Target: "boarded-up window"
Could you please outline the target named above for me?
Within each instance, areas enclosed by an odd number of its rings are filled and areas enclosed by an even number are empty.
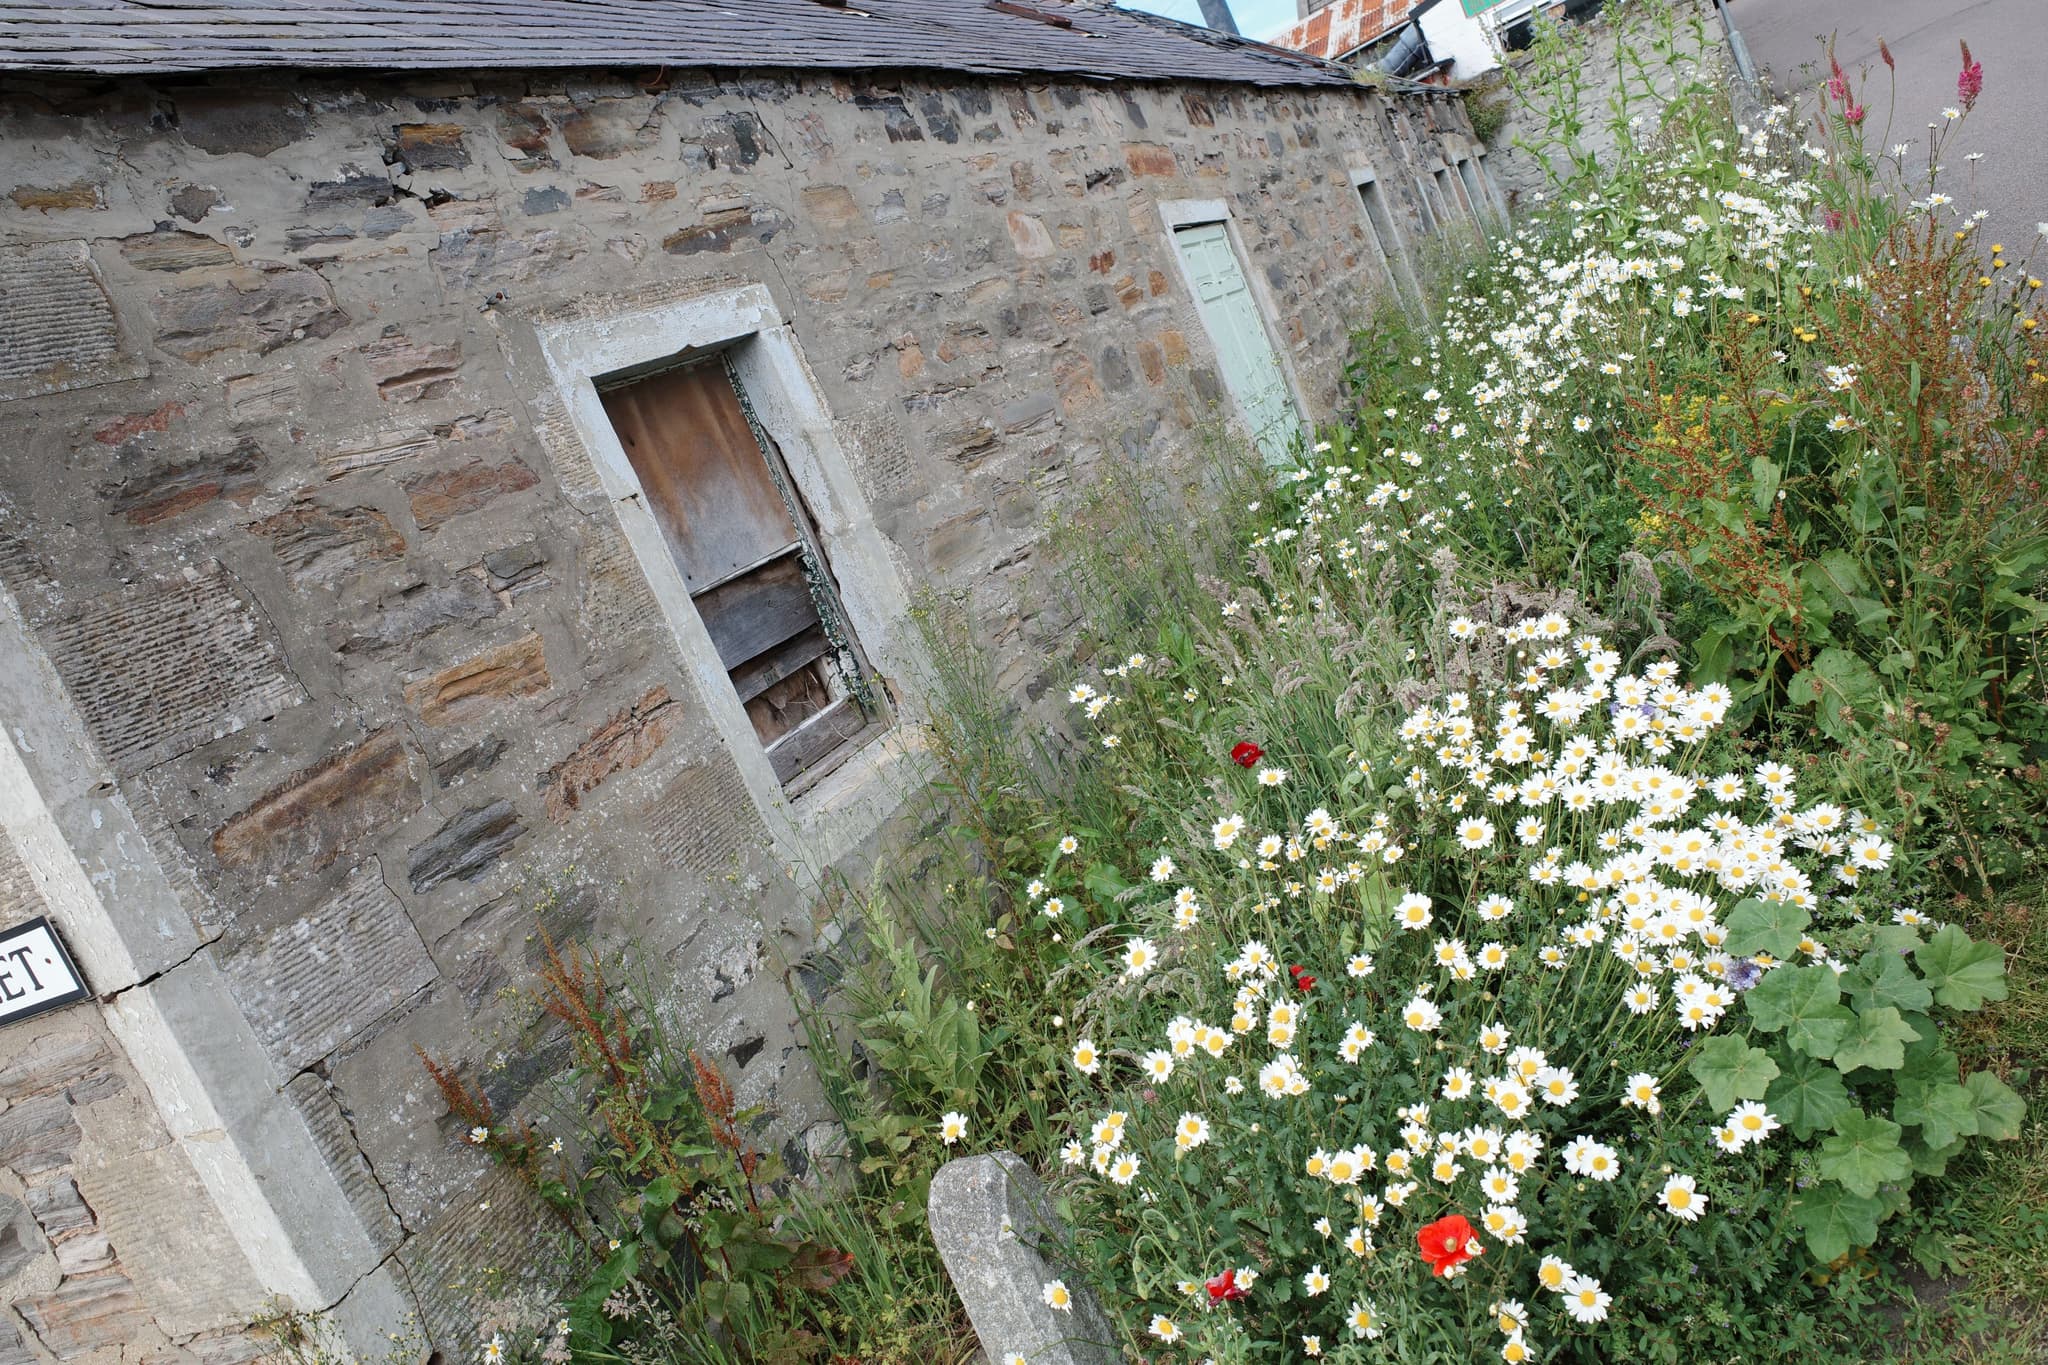
[[[1415,182],[1417,190],[1417,208],[1422,230],[1426,234],[1435,234],[1439,229],[1439,213],[1433,206],[1433,182],[1423,177],[1418,176]]]
[[[600,396],[685,585],[779,780],[788,788],[821,775],[882,720],[865,680],[868,671],[839,604],[837,589],[806,509],[771,438],[752,419],[722,355],[664,370],[601,383]]]
[[[1447,167],[1439,167],[1432,172],[1434,188],[1437,196],[1435,205],[1440,227],[1449,222],[1464,206]]]
[[[1480,203],[1467,195],[1461,179],[1449,166],[1437,168],[1433,173],[1440,200],[1451,215],[1463,217],[1462,230],[1481,244],[1485,240]]]
[[[1466,197],[1476,220],[1482,224],[1492,216],[1491,202],[1473,160],[1469,158],[1460,158],[1456,164],[1457,173],[1465,191]]]
[[[1496,214],[1505,215],[1507,207],[1501,196],[1500,191],[1488,168],[1486,154],[1482,153],[1474,159],[1477,177],[1488,199],[1494,205]]]
[[[1407,263],[1404,250],[1377,180],[1369,174],[1359,174],[1356,186],[1366,217],[1366,230],[1368,241],[1392,281],[1412,295],[1416,292],[1416,283]]]

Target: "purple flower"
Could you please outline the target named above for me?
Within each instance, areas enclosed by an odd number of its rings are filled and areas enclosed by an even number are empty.
[[[1746,991],[1755,985],[1763,973],[1763,969],[1751,959],[1741,958],[1734,961],[1727,967],[1725,979],[1732,989],[1738,992]]]

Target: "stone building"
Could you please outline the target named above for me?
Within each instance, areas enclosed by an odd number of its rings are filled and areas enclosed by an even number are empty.
[[[242,1326],[275,1302],[326,1310],[366,1353],[410,1313],[466,1355],[462,1277],[517,1245],[523,1207],[461,1140],[413,1049],[457,1057],[509,1108],[563,1060],[509,989],[529,980],[535,926],[658,954],[674,1013],[753,1101],[772,1100],[797,1164],[832,1136],[793,1021],[790,980],[828,926],[818,881],[904,839],[902,803],[925,777],[915,592],[956,598],[1008,689],[1033,698],[1058,677],[1063,620],[1034,569],[1045,528],[1106,458],[1178,469],[1191,435],[1220,413],[1273,452],[1338,406],[1349,334],[1390,291],[1422,234],[1415,187],[1473,150],[1456,101],[1382,98],[1324,63],[1072,0],[483,0],[457,6],[17,1],[0,12],[0,926],[47,916],[78,961],[90,998],[0,1028],[0,1362],[239,1362],[262,1347]]]

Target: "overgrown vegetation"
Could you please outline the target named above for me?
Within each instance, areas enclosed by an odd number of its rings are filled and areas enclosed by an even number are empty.
[[[750,1115],[575,953],[551,958],[543,999],[577,1037],[587,1131],[560,1150],[444,1077],[480,1142],[556,1207],[585,1267],[563,1334],[534,1333],[535,1350],[581,1359],[946,1359],[966,1342],[921,1224],[931,1173],[959,1151],[1011,1147],[1043,1170],[1078,1232],[1069,1283],[1098,1289],[1137,1356],[1157,1360],[2035,1359],[2048,1279],[2048,1133],[2034,1104],[2048,1039],[2048,878],[2042,865],[2048,438],[2039,284],[2019,254],[1982,241],[1928,176],[1862,150],[1861,94],[1838,72],[1816,128],[1738,127],[1714,89],[1683,88],[1652,127],[1621,106],[1617,163],[1570,158],[1553,200],[1466,270],[1427,332],[1385,318],[1357,349],[1357,416],[1285,470],[1219,469],[1207,518],[1158,516],[1158,489],[1120,471],[1071,510],[1057,548],[1083,636],[1064,719],[1035,731],[988,681],[946,603],[923,609],[940,666],[932,741],[950,824],[864,907],[865,960],[813,1047],[854,1144],[852,1190],[821,1204],[752,1150]],[[1560,111],[1551,132],[1569,151],[1582,129]],[[1967,51],[1955,119],[1975,96]],[[826,1041],[857,1037],[861,1069]]]
[[[2022,1098],[2033,1069],[1973,1048],[2015,1026],[1994,904],[2038,883],[2041,396],[2037,284],[1931,190],[1858,154],[1847,87],[1832,95],[1825,144],[1800,143],[1781,116],[1738,130],[1712,90],[1684,90],[1658,132],[1594,178],[1588,163],[1526,231],[1471,268],[1428,336],[1368,338],[1356,368],[1361,416],[1258,499],[1244,562],[1191,592],[1176,548],[1107,558],[1089,614],[1096,664],[1076,681],[1074,738],[1048,769],[957,729],[963,840],[991,865],[998,907],[978,881],[923,946],[1020,1047],[992,1049],[973,1139],[1017,1146],[1062,1176],[1087,1260],[1138,1351],[1251,1360],[1312,1350],[1333,1358],[1866,1358],[1900,1350],[1885,1303],[1908,1303],[1906,1278],[2027,1256],[2039,1225],[1993,1191],[2038,1188]],[[1962,1296],[1905,1314],[1910,1353],[1998,1352]],[[1451,1227],[1462,1276],[1438,1278],[1418,1234]],[[1060,1114],[1052,1129],[1011,1112],[1006,1074]]]
[[[1475,138],[1489,149],[1495,145],[1510,119],[1514,105],[1512,93],[1505,80],[1497,74],[1490,73],[1466,85],[1464,93],[1464,106]]]
[[[518,1177],[559,1224],[555,1250],[574,1287],[562,1297],[531,1293],[533,1266],[503,1267],[504,1291],[487,1296],[480,1309],[480,1350],[488,1365],[507,1360],[743,1363],[879,1359],[953,1361],[967,1353],[957,1312],[929,1245],[892,1235],[858,1192],[822,1191],[792,1182],[779,1155],[756,1145],[762,1113],[741,1107],[720,1071],[667,1031],[646,985],[621,993],[595,955],[544,940],[536,1004],[571,1040],[575,1064],[559,1081],[552,1127],[497,1113],[483,1089],[432,1057],[421,1059],[472,1144]]]

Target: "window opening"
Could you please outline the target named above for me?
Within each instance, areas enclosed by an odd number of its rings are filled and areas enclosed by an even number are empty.
[[[700,617],[778,779],[786,790],[815,781],[886,721],[868,678],[870,671],[849,626],[808,508],[788,474],[780,449],[758,418],[726,350],[650,371],[640,370],[599,382],[599,396]]]
[[[1487,199],[1476,173],[1473,161],[1469,158],[1460,158],[1456,164],[1458,176],[1463,185],[1467,200],[1477,218]]]
[[[1422,230],[1426,234],[1435,234],[1439,228],[1438,214],[1432,210],[1433,188],[1427,178],[1417,177],[1416,181],[1418,209]]]
[[[1432,174],[1437,194],[1440,216],[1448,218],[1461,204],[1456,188],[1452,182],[1450,171],[1443,167],[1437,167]]]
[[[1392,282],[1398,287],[1404,287],[1411,293],[1415,291],[1415,283],[1409,272],[1397,232],[1377,180],[1369,175],[1359,181],[1356,187],[1366,215],[1367,234]]]

